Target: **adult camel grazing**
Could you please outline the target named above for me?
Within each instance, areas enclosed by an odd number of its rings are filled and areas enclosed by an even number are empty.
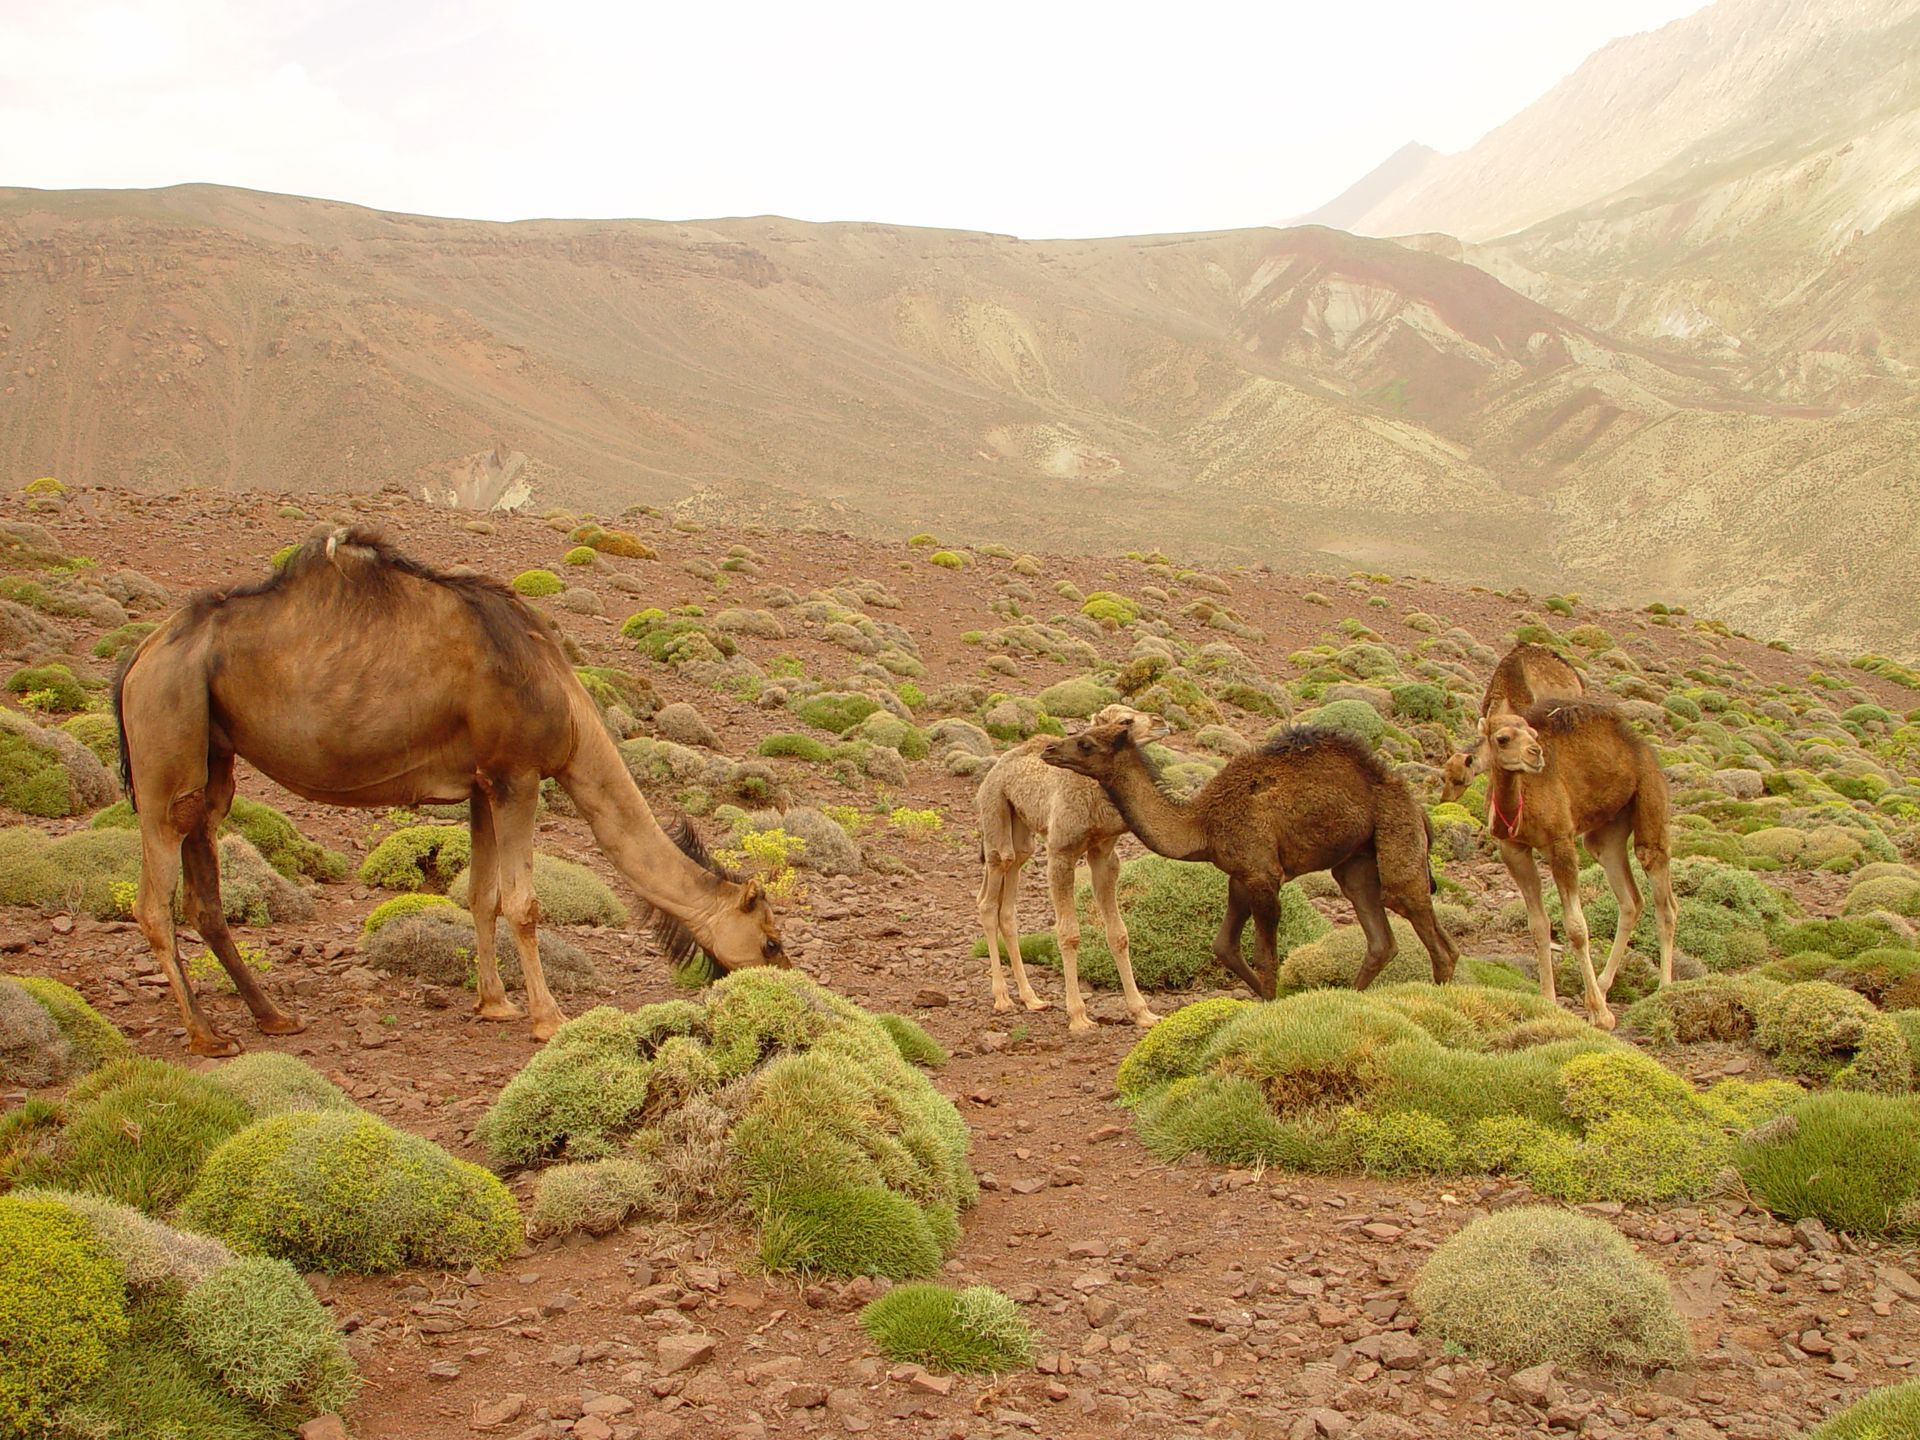
[[[671,839],[658,824],[546,624],[510,590],[489,578],[440,572],[398,553],[372,532],[355,527],[306,544],[266,581],[196,596],[143,641],[115,680],[115,702],[127,795],[138,809],[143,853],[135,914],[179,1003],[193,1053],[225,1056],[241,1048],[204,1018],[178,959],[170,902],[184,865],[186,914],[226,969],[263,1034],[295,1033],[305,1026],[266,995],[238,954],[223,917],[214,839],[233,799],[236,755],[306,799],[358,808],[468,802],[472,843],[472,894],[479,1015],[501,1021],[521,1014],[505,997],[494,954],[496,915],[503,913],[513,928],[536,1039],[549,1038],[565,1018],[545,984],[537,948],[532,839],[540,781],[554,776],[588,820],[597,842],[655,913],[657,930],[670,953],[681,958],[699,946],[723,967],[787,963],[771,909],[756,880],[739,884],[707,868],[704,851],[687,826]]]
[[[1114,849],[1129,827],[1096,783],[1043,763],[1040,754],[1052,737],[1035,737],[1008,751],[990,768],[975,794],[984,872],[977,907],[987,941],[995,1011],[1012,1010],[999,948],[1004,941],[1018,994],[1029,1010],[1048,1008],[1028,981],[1018,944],[1016,907],[1020,872],[1040,839],[1047,849],[1049,890],[1062,966],[1070,1032],[1091,1031],[1078,980],[1079,927],[1074,898],[1076,865],[1084,857],[1129,1014],[1138,1026],[1151,1026],[1159,1019],[1137,989],[1130,960],[1130,940],[1114,894],[1119,865]],[[1151,737],[1155,718],[1116,704],[1096,714],[1093,724],[1126,723],[1140,743]]]
[[[1386,908],[1409,919],[1429,955],[1436,984],[1451,980],[1459,955],[1434,916],[1426,816],[1405,782],[1392,775],[1362,741],[1341,731],[1309,726],[1286,729],[1263,746],[1234,757],[1190,800],[1181,804],[1166,793],[1127,725],[1104,725],[1053,742],[1040,752],[1045,762],[1097,780],[1135,835],[1153,851],[1175,859],[1210,862],[1230,876],[1228,908],[1213,945],[1215,959],[1263,998],[1272,998],[1279,960],[1275,943],[1279,886],[1303,874],[1327,869],[1352,904],[1367,939],[1367,955],[1354,984],[1363,990],[1392,959],[1396,948]],[[1256,928],[1255,968],[1249,969],[1240,955],[1240,937],[1250,913]]]
[[[1571,665],[1550,648],[1524,641],[1516,645],[1499,661],[1486,687],[1480,712],[1482,718],[1496,714],[1524,715],[1536,701],[1584,698],[1586,691],[1583,677]],[[1478,735],[1472,748],[1449,756],[1442,769],[1441,799],[1455,801],[1488,766],[1489,756],[1484,740]]]
[[[1549,923],[1533,852],[1545,852],[1562,903],[1567,943],[1580,959],[1589,1018],[1603,1029],[1615,1028],[1606,998],[1644,907],[1628,863],[1629,842],[1652,883],[1663,985],[1672,982],[1677,904],[1670,879],[1669,788],[1654,752],[1613,707],[1589,701],[1547,701],[1532,706],[1525,715],[1495,714],[1482,719],[1481,733],[1493,760],[1488,801],[1488,827],[1525,901],[1544,998],[1556,998]],[[1605,972],[1596,979],[1578,887],[1577,836],[1602,865],[1621,912]]]

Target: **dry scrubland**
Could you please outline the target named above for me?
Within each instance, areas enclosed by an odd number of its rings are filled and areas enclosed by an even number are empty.
[[[1796,654],[1662,604],[1602,611],[1571,595],[1502,594],[1386,574],[1208,573],[1155,553],[1072,561],[926,533],[893,545],[826,534],[713,529],[667,512],[465,518],[399,497],[144,498],[41,481],[0,499],[0,971],[0,1331],[0,1435],[275,1437],[334,1411],[361,1437],[1174,1434],[1310,1437],[1538,1436],[1887,1440],[1920,1432],[1920,1099],[1920,676],[1896,658]],[[552,619],[655,808],[688,810],[730,864],[766,878],[803,972],[667,973],[562,794],[550,793],[538,834],[543,957],[573,1020],[546,1047],[472,1018],[460,815],[310,807],[246,772],[220,861],[247,958],[312,1027],[223,1063],[185,1063],[175,1011],[127,913],[140,862],[103,705],[115,660],[194,587],[262,573],[313,528],[374,519],[414,554],[499,574]],[[972,787],[999,750],[1122,700],[1164,718],[1163,776],[1184,791],[1279,724],[1311,720],[1361,735],[1428,796],[1499,652],[1516,637],[1556,646],[1656,744],[1675,792],[1682,982],[1654,992],[1650,922],[1614,994],[1625,1019],[1613,1037],[1536,998],[1522,910],[1486,839],[1483,789],[1431,810],[1441,917],[1468,956],[1456,986],[1432,988],[1411,933],[1379,985],[1355,995],[1359,932],[1324,876],[1283,894],[1281,998],[1251,1004],[1207,960],[1225,888],[1215,871],[1128,853],[1121,891],[1139,978],[1167,1019],[1143,1034],[1103,988],[1086,1037],[1054,1009],[995,1016],[975,943]],[[1041,884],[1028,873],[1023,950],[1057,966]],[[1100,929],[1083,907],[1083,976],[1114,984]],[[1614,919],[1597,868],[1582,876],[1597,942]],[[195,961],[215,1011],[237,1011],[215,967]]]

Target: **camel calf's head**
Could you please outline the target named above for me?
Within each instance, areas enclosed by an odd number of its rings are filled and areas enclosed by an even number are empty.
[[[1503,769],[1539,775],[1546,767],[1546,754],[1538,733],[1526,720],[1514,714],[1496,714],[1483,717],[1480,727],[1485,746],[1494,764]]]
[[[1093,724],[1073,735],[1057,740],[1041,749],[1039,756],[1045,763],[1101,781],[1111,779],[1123,754],[1136,749],[1153,736],[1156,722],[1152,716],[1136,711],[1126,711],[1128,718]],[[1123,707],[1109,707],[1094,719],[1098,720]]]
[[[1483,743],[1465,751],[1456,752],[1448,757],[1441,769],[1441,798],[1443,803],[1457,801],[1486,767],[1487,749]]]

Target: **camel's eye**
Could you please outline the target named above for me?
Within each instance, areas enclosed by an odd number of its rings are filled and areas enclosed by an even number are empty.
[[[763,944],[763,954],[770,957],[780,953],[781,943],[777,937],[768,937]]]
[[[1077,748],[1082,753],[1090,753],[1092,748],[1090,742],[1083,738],[1077,742]]]

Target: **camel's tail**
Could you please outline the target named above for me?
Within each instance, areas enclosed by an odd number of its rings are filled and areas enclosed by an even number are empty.
[[[116,725],[118,742],[119,772],[124,792],[130,807],[137,811],[137,800],[134,788],[123,702],[123,692],[127,675],[138,652],[138,648],[117,667],[112,686],[112,707]]]

